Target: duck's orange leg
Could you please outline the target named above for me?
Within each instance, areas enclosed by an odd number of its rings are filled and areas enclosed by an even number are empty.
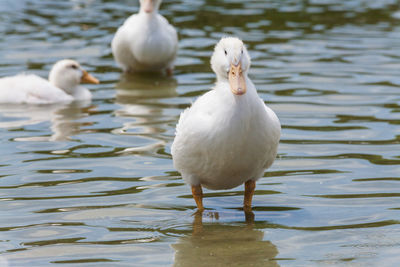
[[[251,207],[252,205],[252,200],[254,193],[256,185],[255,186],[255,181],[251,180],[245,182],[245,190],[243,208],[244,206],[244,211],[249,212],[253,209]]]
[[[197,206],[198,209],[201,213],[204,210],[203,203],[202,204],[203,194],[201,185],[192,186],[194,185],[191,186],[192,192],[192,194]]]
[[[168,67],[166,70],[167,77],[168,76],[170,77],[173,76],[173,67]]]

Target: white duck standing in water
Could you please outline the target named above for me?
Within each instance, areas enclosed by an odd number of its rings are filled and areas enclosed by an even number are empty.
[[[176,128],[176,136],[172,146],[172,155],[175,168],[181,173],[183,178],[192,188],[192,193],[199,211],[204,211],[202,200],[203,196],[202,187],[215,190],[222,189],[230,189],[245,183],[244,210],[251,212],[251,205],[256,181],[263,176],[265,169],[271,166],[277,154],[277,149],[280,137],[281,126],[278,118],[272,110],[264,104],[258,95],[254,85],[247,75],[250,65],[250,57],[242,41],[238,38],[228,37],[221,39],[215,47],[211,60],[211,66],[217,77],[217,81],[214,89],[206,93],[195,101],[192,106],[182,113]]]
[[[168,75],[172,75],[174,59],[175,60],[178,47],[178,40],[176,31],[163,16],[158,13],[161,0],[140,0],[140,13],[130,16],[118,30],[113,38],[111,46],[114,57],[117,62],[125,72],[141,72],[143,71],[158,72],[166,71]]]
[[[0,78],[0,103],[15,103],[42,104],[46,104],[62,102],[70,102],[74,100],[91,100],[91,94],[88,89],[80,85],[82,83],[89,83],[98,84],[99,81],[83,69],[78,62],[69,59],[65,59],[57,62],[52,68],[49,74],[49,81],[34,74],[20,74],[15,76]]]

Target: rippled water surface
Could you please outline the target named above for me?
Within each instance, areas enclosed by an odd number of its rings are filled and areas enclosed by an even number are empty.
[[[329,266],[395,266],[400,260],[400,11],[397,1],[352,0],[348,1],[315,0],[309,1],[213,1],[165,0],[160,11],[177,29],[181,42],[174,76],[170,78],[147,75],[123,76],[114,62],[109,44],[118,26],[131,14],[138,11],[138,1],[79,0],[63,1],[33,0],[0,0],[0,77],[26,71],[46,76],[53,63],[60,58],[75,58],[102,81],[101,85],[89,86],[94,96],[93,102],[50,106],[0,105],[0,266]],[[243,187],[222,191],[205,191],[206,212],[203,217],[193,216],[195,205],[189,188],[173,168],[170,151],[175,125],[181,111],[212,86],[215,78],[208,63],[213,47],[223,34],[237,35],[245,41],[252,58],[251,76],[261,96],[280,118],[283,128],[278,157],[274,164],[258,182],[254,199],[255,223],[246,223],[242,209]]]

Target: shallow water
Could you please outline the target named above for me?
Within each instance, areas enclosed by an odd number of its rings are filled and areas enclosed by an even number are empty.
[[[67,57],[77,59],[103,83],[90,87],[94,96],[93,102],[50,106],[0,105],[0,266],[289,266],[395,266],[400,260],[400,143],[400,11],[397,1],[354,0],[350,1],[313,0],[309,1],[164,1],[160,12],[179,30],[180,48],[174,76],[169,78],[147,75],[123,76],[113,60],[109,44],[115,31],[125,18],[138,10],[137,1],[92,1],[0,0],[0,77],[26,71],[46,76],[55,60]],[[222,191],[205,191],[206,211],[202,218],[193,215],[196,207],[189,190],[171,164],[170,147],[180,112],[213,85],[215,76],[208,65],[213,46],[224,33],[237,35],[245,41],[252,57],[251,77],[261,96],[280,118],[283,127],[278,158],[257,185],[254,201],[254,223],[247,223],[241,207],[243,187]]]

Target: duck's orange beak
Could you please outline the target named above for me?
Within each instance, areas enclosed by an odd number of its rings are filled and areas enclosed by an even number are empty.
[[[144,6],[144,11],[147,13],[152,13],[154,8],[153,4],[153,0],[145,0],[143,4]]]
[[[87,83],[98,84],[100,83],[98,79],[97,79],[87,72],[88,71],[83,70],[83,76],[81,78],[81,83]]]
[[[232,93],[236,95],[242,95],[246,93],[246,86],[245,79],[243,75],[242,70],[241,64],[240,61],[238,65],[231,64],[230,70],[228,76],[228,78]]]

